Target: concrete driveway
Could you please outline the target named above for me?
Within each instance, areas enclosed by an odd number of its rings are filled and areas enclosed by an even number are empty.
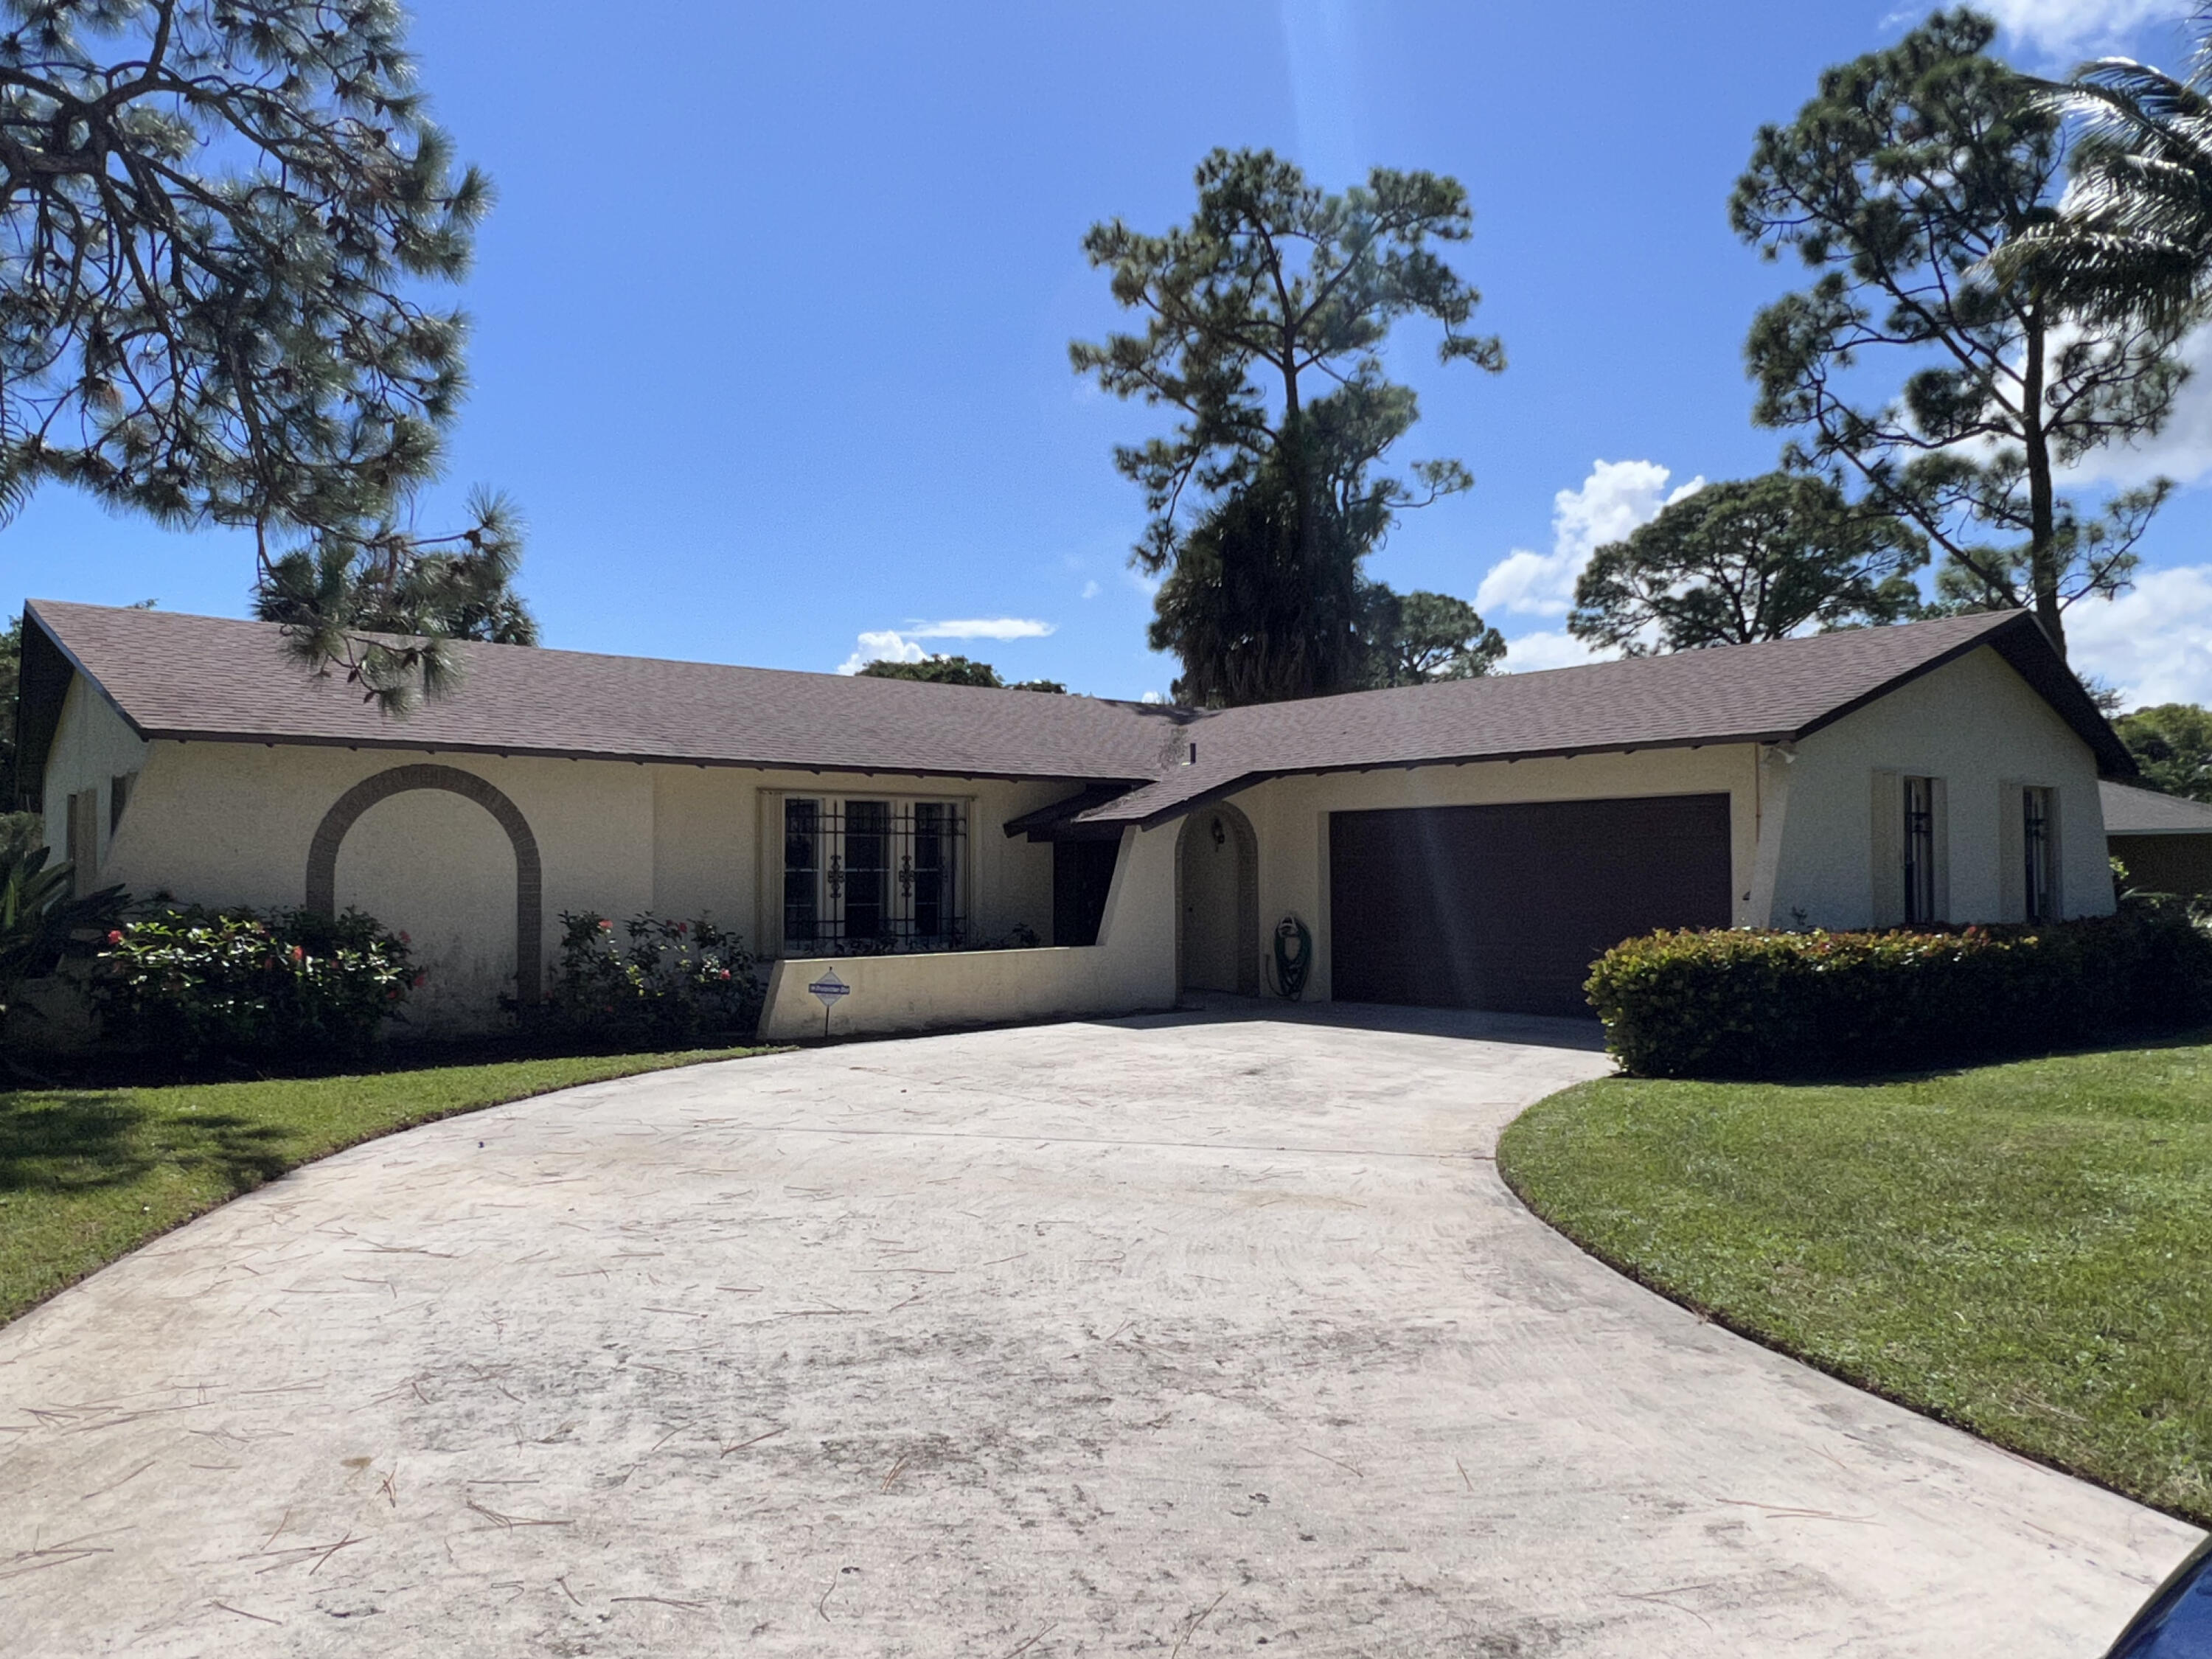
[[[1158,1018],[848,1046],[599,1085],[413,1131],[290,1176],[112,1267],[0,1334],[0,1631],[9,1654],[956,1654],[1651,1655],[2092,1656],[2195,1535],[2172,1521],[1888,1407],[1702,1323],[1587,1259],[1522,1211],[1487,1161],[1498,1128],[1530,1100],[1606,1068],[1577,1027],[1343,1010],[1322,1018]]]

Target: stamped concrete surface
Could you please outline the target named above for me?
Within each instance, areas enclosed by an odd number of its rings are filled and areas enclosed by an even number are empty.
[[[838,1047],[603,1084],[428,1127],[329,1158],[164,1239],[0,1333],[0,1646],[28,1655],[533,1654],[1302,1655],[2093,1655],[2195,1538],[2184,1526],[1873,1400],[1703,1323],[1589,1260],[1521,1209],[1488,1161],[1498,1128],[1528,1102],[1606,1067],[1577,1027],[1442,1015],[1252,1016],[1251,1010]]]

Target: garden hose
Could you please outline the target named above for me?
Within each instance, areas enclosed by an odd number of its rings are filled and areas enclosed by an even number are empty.
[[[1311,935],[1307,927],[1293,914],[1286,915],[1273,930],[1274,989],[1285,1000],[1300,1000],[1309,975],[1311,953]]]

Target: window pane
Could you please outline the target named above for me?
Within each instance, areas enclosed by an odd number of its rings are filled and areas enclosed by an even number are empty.
[[[1923,925],[1936,921],[1934,781],[1922,776],[1904,778],[1905,919],[1909,924]]]
[[[957,859],[957,808],[945,803],[921,803],[915,807],[911,872],[913,932],[918,939],[942,939],[953,932],[957,913],[953,890]]]
[[[784,843],[784,939],[790,944],[812,944],[820,935],[819,888],[821,830],[819,801],[806,799],[787,799],[785,804]]]
[[[2051,910],[2052,883],[2050,791],[2031,787],[2023,790],[2024,888],[2027,921],[2036,921],[2050,919]]]
[[[890,814],[889,802],[854,800],[844,803],[843,865],[844,884],[844,937],[848,940],[879,939],[890,935],[889,879],[890,870]]]

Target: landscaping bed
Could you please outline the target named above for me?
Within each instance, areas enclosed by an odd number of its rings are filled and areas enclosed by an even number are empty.
[[[354,1075],[143,1087],[30,1088],[0,1092],[0,1322],[8,1320],[161,1233],[296,1166],[384,1133],[444,1117],[568,1087],[660,1069],[757,1054],[755,1048],[526,1059]]]
[[[1850,1382],[2200,1524],[2212,1526],[2212,1043],[2195,1038],[1856,1085],[1602,1079],[1552,1096],[1511,1124],[1499,1144],[1500,1172],[1534,1211],[1607,1263],[1724,1324]]]

